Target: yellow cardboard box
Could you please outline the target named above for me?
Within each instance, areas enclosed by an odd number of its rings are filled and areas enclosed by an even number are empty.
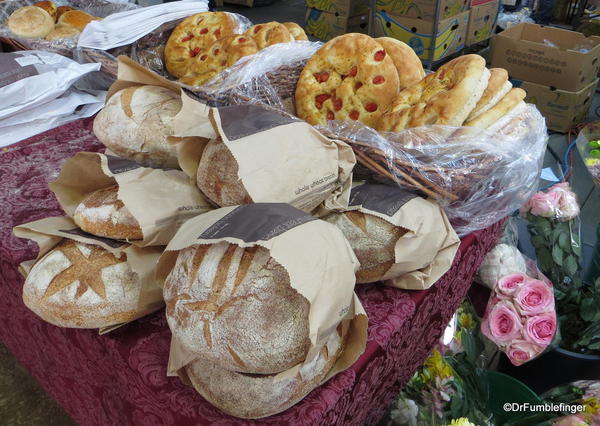
[[[364,33],[368,33],[369,21],[369,15],[367,14],[352,16],[341,15],[327,12],[312,8],[308,8],[305,17],[305,29],[306,33],[314,36],[322,40],[327,40],[343,34],[353,32]]]
[[[376,37],[386,36],[395,38],[408,44],[422,60],[428,60],[432,46],[434,46],[433,61],[438,60],[459,50],[464,47],[469,16],[469,10],[450,18],[439,21],[437,34],[433,35],[434,22],[420,19],[407,18],[389,14],[385,12],[376,12],[374,20],[374,33]]]
[[[592,102],[596,87],[598,83],[598,78],[582,89],[576,92],[572,92],[558,89],[554,87],[541,85],[529,82],[514,80],[512,81],[514,86],[523,88],[527,93],[525,101],[536,105],[546,120],[547,127],[552,130],[560,132],[566,132],[575,125],[585,120]]]
[[[492,36],[495,28],[499,8],[500,0],[491,0],[493,1],[479,2],[474,2],[471,8],[466,41],[466,45],[469,46],[488,39]]]
[[[439,5],[437,19],[442,20],[456,15],[469,9],[469,0],[376,0],[376,12],[385,12],[389,14],[406,17],[423,19],[428,20],[433,20],[436,16],[435,12],[436,4],[439,1]]]
[[[323,11],[333,13],[337,13],[341,15],[349,16],[364,15],[369,13],[369,0],[306,0],[306,7],[316,9]]]

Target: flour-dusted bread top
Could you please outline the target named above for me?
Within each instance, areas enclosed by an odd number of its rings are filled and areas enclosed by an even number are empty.
[[[95,118],[93,129],[96,136],[105,146],[121,157],[133,160],[145,166],[178,168],[176,147],[168,143],[167,138],[173,134],[173,118],[180,111],[182,103],[178,94],[162,87],[156,86],[132,86],[115,93],[107,102],[105,106]]]
[[[25,6],[14,11],[9,17],[6,24],[12,33],[19,37],[26,38],[44,38],[53,30],[55,25],[54,18],[45,10],[40,7],[32,6]]]
[[[341,213],[333,213],[324,218],[324,220],[335,225],[341,230],[348,241],[360,263],[360,268],[356,273],[357,283],[369,283],[381,280],[395,262],[395,246],[399,238],[406,233],[406,230],[376,216],[358,211],[350,211]]]
[[[302,379],[296,376],[279,380],[275,380],[273,375],[252,375],[229,371],[210,361],[202,359],[198,359],[186,367],[186,372],[196,390],[208,401],[226,413],[236,417],[253,419],[260,418],[280,413],[298,402],[321,383],[334,364],[343,348],[342,340],[338,333],[334,331],[314,360],[303,365],[301,369]]]
[[[367,35],[355,33],[351,33],[334,38],[321,47],[308,61],[299,78],[295,93],[296,111],[298,116],[311,124],[326,124],[328,120],[359,120],[372,128],[383,112],[387,110],[398,93],[399,87],[398,70],[382,45]]]
[[[486,89],[490,74],[485,65],[485,60],[479,55],[463,55],[441,66],[436,72],[429,75],[415,85],[401,91],[395,99],[389,110],[381,116],[377,124],[377,129],[381,131],[392,131],[396,132],[409,128],[435,124],[453,126],[461,126],[474,108]]]
[[[374,40],[382,45],[387,53],[393,61],[399,76],[399,88],[402,89],[416,84],[426,76],[421,61],[412,48],[402,41],[389,37],[381,37]]]
[[[143,238],[143,234],[138,222],[124,205],[122,201],[118,199],[118,185],[113,186],[95,191],[88,195],[79,205],[74,212],[73,219],[76,224],[84,231],[98,236],[115,239],[139,240]]]
[[[131,270],[125,255],[118,258],[101,247],[81,243],[65,239],[39,260],[32,268],[24,283],[23,292],[24,303],[41,318],[57,326],[79,328],[99,328],[126,322],[136,318],[141,283],[138,275]]]
[[[167,307],[166,313],[169,326],[173,334],[186,349],[230,371],[266,374],[281,372],[303,361],[310,346],[308,316],[310,303],[292,287],[286,270],[271,257],[267,249],[258,246],[246,248],[222,242],[212,245],[195,245],[181,251],[174,267],[166,279],[164,287],[164,295]]]

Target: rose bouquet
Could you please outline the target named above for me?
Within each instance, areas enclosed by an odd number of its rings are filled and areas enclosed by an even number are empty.
[[[493,289],[482,321],[481,328],[482,333],[499,347],[508,357],[512,364],[518,366],[540,355],[551,343],[556,333],[557,325],[552,284],[541,275],[534,277],[521,273],[514,273],[500,278]]]

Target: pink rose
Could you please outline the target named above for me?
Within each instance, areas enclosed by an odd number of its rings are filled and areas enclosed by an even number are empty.
[[[524,337],[530,342],[545,348],[550,344],[554,336],[556,329],[556,317],[554,313],[547,313],[532,317],[530,317],[525,324],[523,330]]]
[[[506,275],[498,280],[496,290],[501,293],[507,296],[513,295],[517,289],[521,287],[526,281],[528,278],[525,274],[521,273],[516,273],[514,274]]]
[[[576,195],[571,189],[569,184],[565,182],[553,185],[547,193],[548,196],[557,197],[559,202],[558,203],[556,211],[556,215],[559,220],[564,221],[571,220],[579,215],[580,211]]]
[[[536,356],[541,352],[540,348],[533,344],[529,342],[522,340],[516,340],[506,349],[506,354],[513,365],[518,366],[530,360]]]
[[[517,307],[522,315],[535,315],[553,310],[554,306],[554,296],[547,284],[539,280],[531,279],[518,289],[515,295],[515,303]]]
[[[555,216],[555,212],[558,207],[560,200],[560,195],[552,192],[552,195],[542,192],[538,192],[532,196],[528,203],[527,202],[526,211],[530,211],[532,215],[546,217],[551,217]]]
[[[488,338],[496,343],[506,343],[521,336],[521,332],[522,326],[519,317],[511,303],[507,301],[502,301],[497,304],[493,305],[487,316],[487,328],[489,331],[489,336],[484,332]]]

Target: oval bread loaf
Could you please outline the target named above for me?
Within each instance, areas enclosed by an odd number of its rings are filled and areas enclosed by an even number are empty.
[[[105,106],[95,118],[93,128],[96,137],[108,148],[121,157],[133,160],[145,166],[158,167],[178,168],[176,147],[168,143],[167,138],[173,134],[173,119],[181,108],[181,100],[177,94],[165,88],[156,86],[132,86],[117,92],[108,100]]]
[[[61,327],[82,328],[98,328],[130,321],[138,317],[138,301],[142,283],[138,276],[130,267],[124,254],[119,258],[102,248],[69,240],[64,240],[51,250],[34,265],[25,281],[23,289],[23,299],[26,306],[47,322]]]
[[[66,26],[70,26],[76,28],[80,31],[83,31],[84,29],[91,21],[101,19],[91,15],[86,12],[79,10],[68,10],[70,11],[63,12],[58,19],[57,24]]]
[[[166,316],[172,333],[186,349],[226,370],[248,373],[268,374],[281,372],[303,361],[310,346],[308,316],[310,303],[292,287],[286,270],[271,257],[268,250],[258,246],[244,248],[224,242],[211,245],[195,245],[181,251],[173,269],[166,279],[164,287],[164,295],[167,307]]]
[[[42,8],[34,6],[25,6],[14,11],[9,17],[7,21],[7,25],[11,32],[15,34],[16,36],[24,38],[45,38],[54,28],[55,22],[51,15]]]
[[[143,239],[143,234],[138,222],[124,205],[122,201],[118,199],[118,185],[113,186],[95,191],[90,194],[79,204],[74,213],[73,220],[84,231],[95,235],[113,239],[119,239],[136,240]]]

